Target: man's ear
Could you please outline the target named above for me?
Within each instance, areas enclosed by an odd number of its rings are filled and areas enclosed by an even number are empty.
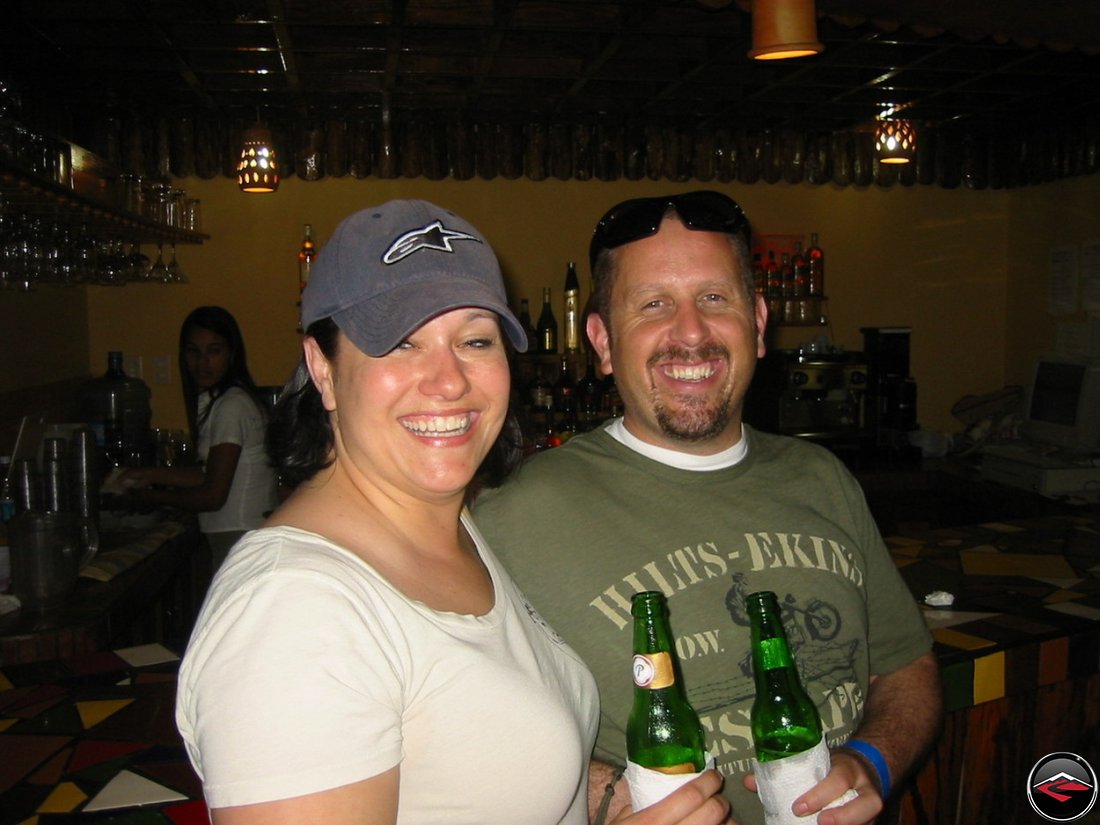
[[[610,336],[606,325],[601,315],[593,311],[588,317],[586,323],[586,332],[593,347],[598,360],[598,367],[600,372],[605,375],[610,375],[612,371],[610,347]]]
[[[336,407],[331,363],[321,350],[315,339],[311,337],[306,337],[303,342],[303,351],[306,364],[311,380],[321,396],[324,409],[329,412],[334,412]]]

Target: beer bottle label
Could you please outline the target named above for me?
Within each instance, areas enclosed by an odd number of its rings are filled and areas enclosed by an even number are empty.
[[[659,689],[669,687],[675,683],[675,677],[671,655],[667,652],[655,652],[646,654],[635,654],[633,658],[633,673],[634,683],[638,688]]]
[[[651,767],[647,770],[655,771],[662,774],[669,775],[676,775],[697,774],[698,772],[695,767],[691,762],[686,762],[675,765]]]
[[[785,640],[781,638],[762,639],[759,646],[760,660],[764,670],[773,670],[792,666],[793,663],[789,648]]]

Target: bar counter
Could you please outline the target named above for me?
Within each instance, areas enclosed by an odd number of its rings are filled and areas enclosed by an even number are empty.
[[[210,577],[208,548],[192,515],[162,510],[138,518],[104,515],[99,554],[82,571],[75,588],[62,606],[44,611],[23,608],[0,615],[0,666],[57,659],[150,642],[164,642],[177,649],[185,642]]]
[[[908,530],[885,539],[934,636],[934,652],[942,667],[946,716],[941,740],[919,772],[891,801],[880,822],[913,825],[959,825],[1032,823],[1043,821],[1030,808],[1025,789],[1031,768],[1045,755],[1062,750],[1076,753],[1100,769],[1100,516],[1084,512],[927,530]],[[939,590],[955,597],[950,608],[924,605],[925,597]],[[1079,823],[1100,823],[1100,810],[1095,810]]]
[[[1073,751],[1100,769],[1100,518],[1090,515],[1059,515],[931,530],[913,530],[886,537],[894,558],[918,602],[936,590],[955,596],[950,608],[923,606],[943,671],[947,715],[941,739],[916,776],[902,783],[879,820],[880,825],[1011,825],[1039,822],[1024,793],[1028,775],[1037,760],[1054,751]],[[0,810],[0,823],[100,822],[109,804],[119,809],[108,821],[129,823],[206,822],[199,784],[187,765],[171,717],[175,686],[175,658],[143,668],[118,661],[125,652],[102,651],[54,661],[0,666]],[[121,685],[114,671],[128,671],[129,683]],[[164,555],[174,557],[183,551],[168,544]],[[1078,823],[1097,823],[1100,809]]]

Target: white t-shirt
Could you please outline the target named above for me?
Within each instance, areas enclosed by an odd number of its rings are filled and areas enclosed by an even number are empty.
[[[292,797],[352,783],[400,765],[399,824],[587,823],[587,769],[598,722],[598,698],[592,675],[573,651],[543,622],[502,569],[470,521],[463,516],[494,586],[494,608],[483,617],[435,611],[405,597],[361,559],[315,534],[287,527],[262,528],[241,539],[217,574],[200,615],[180,671],[176,720],[210,807],[224,807]]]
[[[204,464],[212,446],[228,443],[240,445],[241,452],[227,500],[220,510],[198,513],[200,529],[205,533],[251,530],[259,526],[277,503],[277,477],[269,462],[264,445],[266,420],[256,401],[241,387],[231,387],[216,399],[198,434],[197,455]],[[200,418],[209,402],[209,394],[203,393],[199,398],[198,414]]]

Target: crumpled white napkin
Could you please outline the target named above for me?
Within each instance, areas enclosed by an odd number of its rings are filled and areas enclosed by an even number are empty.
[[[14,595],[0,594],[0,615],[20,609],[21,605],[20,599]]]
[[[759,798],[764,809],[766,825],[803,825],[817,821],[817,815],[797,816],[792,811],[793,801],[826,777],[831,765],[830,752],[823,738],[815,747],[805,752],[774,761],[762,762],[753,760]],[[858,794],[850,788],[846,793],[824,807],[837,807],[855,798]]]
[[[663,799],[684,784],[698,777],[701,773],[667,774],[647,768],[628,761],[624,775],[627,780],[632,802],[632,807],[635,813]],[[715,762],[714,757],[709,757],[704,769],[713,769]]]

